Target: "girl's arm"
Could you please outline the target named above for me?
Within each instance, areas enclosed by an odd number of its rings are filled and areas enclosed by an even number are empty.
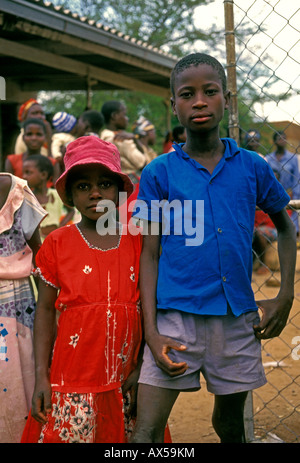
[[[57,296],[57,290],[51,286],[47,285],[42,279],[39,283],[39,293],[37,306],[34,325],[34,345],[35,367],[35,386],[32,401],[32,416],[39,422],[43,424],[47,421],[47,415],[51,410],[51,388],[49,380],[49,370],[52,350],[56,333],[56,314],[55,303]]]
[[[296,235],[295,228],[285,209],[278,213],[270,216],[278,232],[278,252],[280,265],[281,281],[280,289],[278,295],[274,298],[269,300],[257,301],[257,305],[262,311],[262,319],[258,326],[255,327],[256,336],[261,339],[266,339],[279,336],[286,324],[292,305],[294,297],[294,279],[296,260]]]

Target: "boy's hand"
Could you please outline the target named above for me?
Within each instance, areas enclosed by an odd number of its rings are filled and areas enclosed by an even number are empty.
[[[173,349],[179,351],[186,350],[186,346],[183,345],[171,338],[159,334],[152,338],[148,343],[157,365],[161,369],[171,376],[177,376],[183,374],[187,370],[188,366],[186,362],[174,363],[167,354]]]
[[[262,315],[260,323],[254,327],[255,334],[258,339],[267,339],[275,337],[280,335],[285,326],[287,322],[290,311],[292,306],[292,302],[288,300],[282,300],[277,297],[269,300],[256,301],[258,306],[262,312]]]
[[[51,388],[48,379],[42,382],[41,382],[36,386],[33,394],[31,414],[33,418],[41,424],[45,424],[48,420],[47,416],[51,411]]]

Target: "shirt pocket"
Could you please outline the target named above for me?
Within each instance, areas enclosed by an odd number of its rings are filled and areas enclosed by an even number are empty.
[[[237,201],[237,220],[239,225],[244,229],[252,236],[254,227],[254,223],[256,206],[256,195],[251,193],[239,192],[238,190],[236,199]]]

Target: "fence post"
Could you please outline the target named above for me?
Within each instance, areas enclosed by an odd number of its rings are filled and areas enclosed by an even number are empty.
[[[233,10],[234,4],[233,0],[224,0],[225,35],[227,68],[227,76],[228,88],[231,94],[231,102],[229,110],[229,136],[237,142],[238,146],[240,141],[239,126],[238,103],[237,90],[236,67],[235,40],[234,23],[234,12]],[[253,402],[252,393],[250,390],[247,396],[244,413],[244,418],[245,436],[246,442],[250,442],[254,440]]]
[[[234,23],[233,0],[224,0],[225,35],[226,52],[227,68],[227,76],[228,88],[231,94],[231,100],[229,110],[229,136],[234,139],[239,146],[239,128],[238,105],[237,91],[236,72],[235,38]]]

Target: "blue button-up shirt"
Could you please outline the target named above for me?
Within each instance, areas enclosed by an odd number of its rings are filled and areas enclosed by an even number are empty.
[[[276,179],[270,166],[257,154],[244,149],[239,149],[232,139],[222,139],[225,146],[225,153],[212,174],[182,150],[181,145],[175,145],[175,151],[158,157],[142,170],[135,216],[154,222],[159,221],[163,223],[163,232],[161,240],[162,250],[159,262],[157,289],[157,307],[163,309],[175,309],[197,314],[216,315],[226,314],[228,303],[234,315],[257,309],[251,285],[252,265],[252,239],[256,204],[267,213],[277,213],[289,203],[289,197]]]

